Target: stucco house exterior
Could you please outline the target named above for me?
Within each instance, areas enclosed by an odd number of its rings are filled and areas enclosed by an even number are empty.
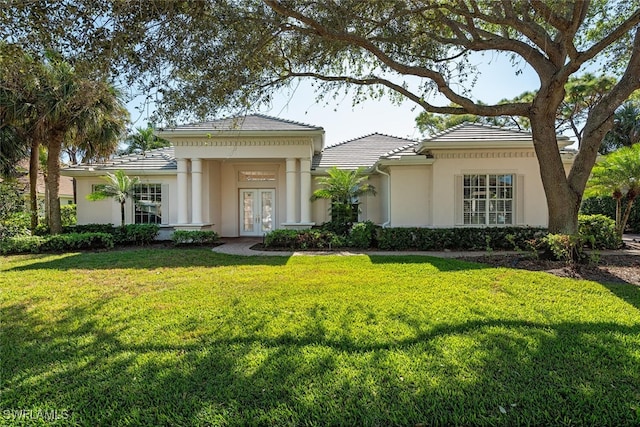
[[[376,133],[325,148],[323,128],[261,115],[245,116],[159,130],[157,134],[171,142],[173,146],[140,154],[117,157],[105,163],[74,165],[63,170],[62,174],[76,178],[78,223],[120,223],[119,205],[112,200],[88,201],[85,196],[102,183],[101,176],[119,169],[142,180],[137,192],[137,203],[128,203],[126,218],[127,223],[158,223],[164,230],[185,229],[213,229],[223,237],[260,236],[274,229],[287,228],[301,229],[325,222],[330,218],[328,200],[311,201],[312,192],[317,188],[314,177],[322,175],[332,166],[345,169],[365,168],[378,194],[360,199],[360,219],[391,227],[414,226],[425,227],[502,226],[506,225],[547,226],[547,214],[545,197],[530,133],[476,124],[464,123],[420,142]],[[571,164],[574,155],[564,148],[572,143],[567,137],[559,137],[559,147],[567,169]]]

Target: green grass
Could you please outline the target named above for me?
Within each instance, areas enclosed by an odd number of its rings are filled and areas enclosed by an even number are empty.
[[[0,259],[1,367],[0,423],[6,425],[196,425],[536,425],[636,425],[640,423],[640,288],[558,278],[547,274],[495,268],[452,260],[412,256],[238,257],[216,254],[206,250],[140,250],[58,255],[14,256]]]

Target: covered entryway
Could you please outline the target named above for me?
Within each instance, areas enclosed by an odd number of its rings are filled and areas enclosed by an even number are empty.
[[[260,236],[273,230],[275,218],[275,189],[240,189],[240,210],[240,236]]]

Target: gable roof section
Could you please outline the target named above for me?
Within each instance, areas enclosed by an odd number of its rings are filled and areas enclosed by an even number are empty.
[[[477,123],[472,123],[466,122],[434,135],[424,140],[420,145],[419,152],[425,149],[471,148],[527,147],[531,149],[533,138],[531,132],[493,126]],[[571,144],[570,138],[562,135],[558,135],[558,145],[564,147]]]
[[[374,133],[363,137],[354,139],[337,144],[327,148],[320,154],[313,157],[312,169],[326,169],[334,166],[345,169],[355,169],[359,167],[372,168],[381,157],[397,150],[406,149],[409,147],[417,146],[418,142],[410,140],[378,133]]]
[[[161,131],[187,131],[191,130],[196,131],[257,131],[261,132],[278,131],[296,131],[323,130],[323,128],[293,121],[281,119],[259,114],[246,115],[248,116],[227,118],[212,121],[182,125],[165,129],[161,129]]]
[[[73,165],[62,170],[61,173],[68,176],[85,175],[101,175],[105,172],[113,172],[117,170],[122,170],[129,173],[160,174],[168,173],[173,174],[178,170],[173,147],[165,147],[148,151],[142,154],[137,154],[117,156],[102,163],[83,164]]]

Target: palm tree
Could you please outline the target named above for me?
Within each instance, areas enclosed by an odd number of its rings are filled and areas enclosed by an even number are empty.
[[[322,188],[315,190],[312,196],[312,200],[323,199],[327,199],[331,200],[331,211],[332,221],[338,228],[340,232],[345,233],[349,230],[353,222],[357,222],[359,196],[369,194],[376,195],[375,187],[367,182],[368,176],[363,174],[365,168],[359,168],[355,170],[347,170],[339,169],[335,166],[327,170],[328,176],[319,177],[315,179]]]
[[[170,146],[170,142],[165,139],[159,137],[154,134],[155,130],[153,126],[150,123],[147,128],[142,128],[140,127],[136,128],[136,132],[128,136],[125,141],[128,145],[127,148],[122,151],[123,154],[131,154],[139,152],[143,153],[150,150]]]
[[[594,166],[585,194],[587,196],[595,196],[610,195],[616,200],[616,230],[621,238],[625,228],[635,200],[640,194],[640,144],[635,144],[629,147],[624,147],[607,155]],[[627,201],[623,212],[623,201]]]
[[[109,173],[103,178],[106,182],[106,184],[100,186],[93,192],[87,196],[87,199],[92,201],[99,200],[103,200],[107,198],[112,198],[120,203],[121,211],[121,226],[124,227],[125,223],[125,204],[128,197],[133,199],[135,187],[140,182],[138,177],[128,177],[123,170],[118,170],[113,174]]]
[[[608,154],[619,148],[632,145],[640,142],[640,101],[634,100],[629,100],[622,105],[614,114],[614,124],[612,129],[608,132],[603,141],[599,150],[600,154]]]
[[[39,147],[41,138],[36,137],[41,128],[37,110],[38,96],[43,86],[41,77],[44,73],[43,64],[17,46],[0,41],[0,126],[3,138],[3,157],[5,165],[10,171],[13,167],[12,163],[22,152],[29,153],[30,201],[31,227],[34,231],[38,224],[37,182],[39,159]],[[11,144],[4,144],[7,140]]]

